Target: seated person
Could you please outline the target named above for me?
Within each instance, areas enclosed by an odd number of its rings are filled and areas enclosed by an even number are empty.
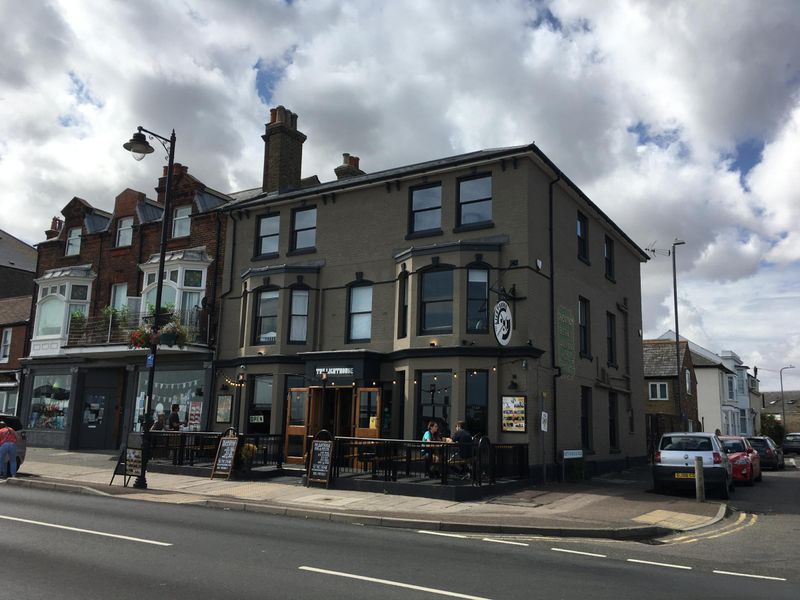
[[[469,464],[473,455],[473,442],[471,433],[466,429],[464,420],[460,420],[455,422],[455,431],[452,437],[452,442],[458,444],[458,449],[454,457],[454,461],[460,469],[461,474],[468,477],[470,470]]]
[[[440,460],[439,452],[436,450],[423,449],[422,453],[425,463],[425,468],[426,474],[430,477],[438,477],[438,466],[434,469],[432,464],[438,464]],[[439,432],[439,422],[432,420],[428,423],[428,427],[423,435],[422,442],[440,442],[444,440]]]

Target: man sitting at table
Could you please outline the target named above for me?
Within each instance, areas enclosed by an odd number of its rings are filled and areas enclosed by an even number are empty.
[[[452,442],[458,444],[458,452],[455,458],[455,462],[461,467],[461,473],[465,476],[469,474],[469,463],[472,458],[472,434],[466,429],[464,420],[458,420],[455,424],[455,431],[452,437]]]

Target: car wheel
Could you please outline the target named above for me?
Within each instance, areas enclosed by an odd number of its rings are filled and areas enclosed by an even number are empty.
[[[720,498],[726,500],[730,498],[730,487],[727,478],[725,478],[722,483],[720,491]]]

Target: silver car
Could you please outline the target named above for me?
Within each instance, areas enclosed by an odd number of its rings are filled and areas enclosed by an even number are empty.
[[[714,490],[724,499],[728,499],[734,485],[733,480],[732,467],[722,443],[715,434],[692,432],[663,433],[656,453],[653,468],[654,489],[658,494],[669,488],[693,488],[695,484],[695,457],[703,457],[703,473],[706,491]]]
[[[26,439],[26,434],[23,426],[19,418],[15,416],[0,414],[0,421],[2,421],[17,433],[17,472],[25,459],[27,446]],[[8,473],[7,469],[7,465],[2,465],[2,470],[0,470],[3,474]]]

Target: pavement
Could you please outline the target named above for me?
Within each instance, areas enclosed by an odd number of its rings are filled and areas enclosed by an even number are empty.
[[[95,452],[74,452],[45,448],[29,448],[18,478],[6,480],[5,484],[54,489],[79,493],[113,496],[133,500],[195,505],[374,526],[411,528],[447,532],[495,533],[623,539],[647,539],[709,526],[724,519],[729,511],[726,504],[715,500],[699,503],[691,495],[657,495],[648,491],[651,487],[649,467],[636,468],[578,483],[551,483],[531,486],[519,491],[476,501],[454,501],[304,486],[298,477],[285,477],[264,481],[240,481],[151,472],[147,474],[148,490],[123,487],[123,478],[118,475],[110,486],[117,455]]]

